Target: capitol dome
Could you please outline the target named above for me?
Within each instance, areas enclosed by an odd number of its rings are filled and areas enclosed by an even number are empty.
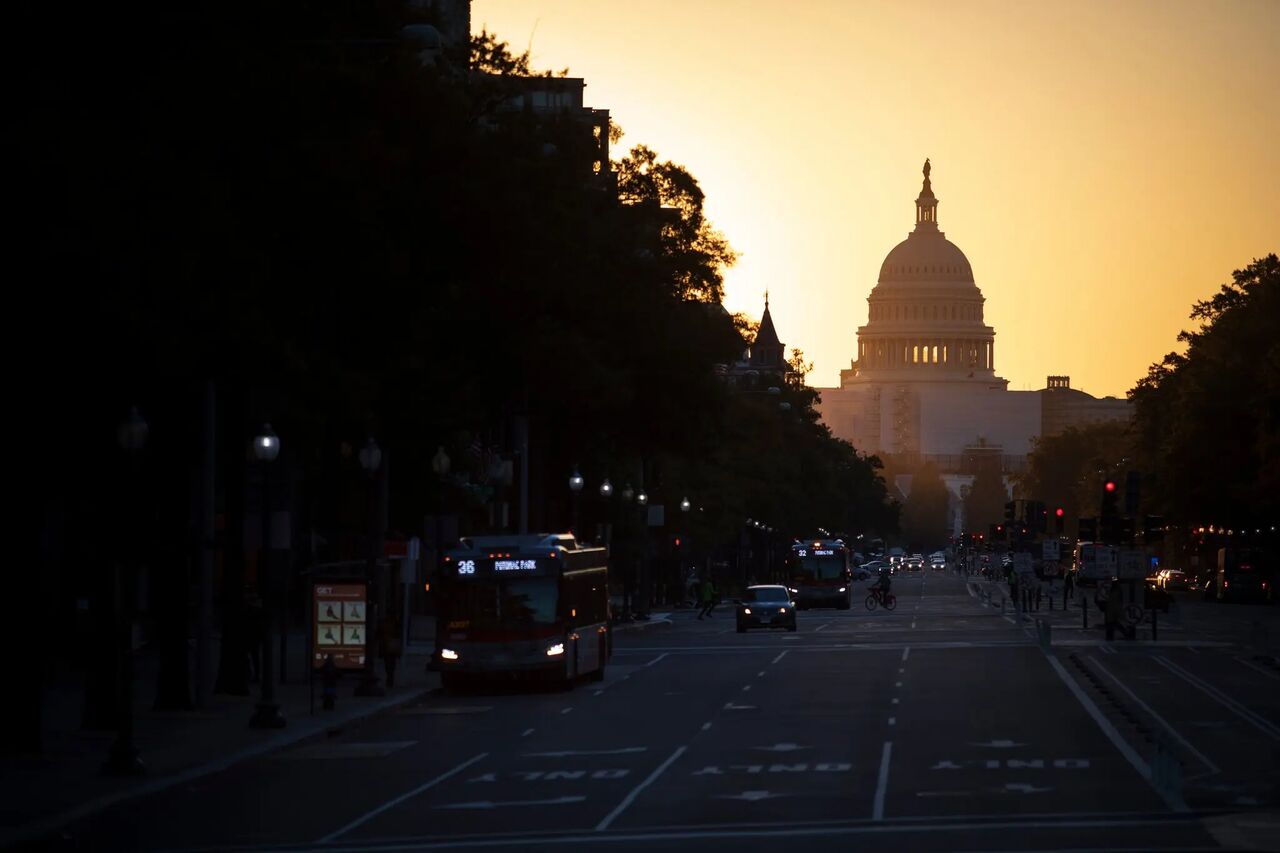
[[[869,296],[868,323],[858,329],[859,355],[852,368],[858,378],[882,381],[950,381],[1003,382],[994,375],[994,330],[984,322],[984,298],[975,281],[972,268],[965,254],[938,229],[937,200],[931,188],[931,164],[925,160],[923,186],[916,201],[916,226],[906,239],[895,246],[883,260],[878,282]]]
[[[970,283],[974,281],[971,265],[963,252],[940,232],[936,230],[914,231],[910,236],[892,249],[886,257],[880,270],[879,281],[944,281],[949,280]]]

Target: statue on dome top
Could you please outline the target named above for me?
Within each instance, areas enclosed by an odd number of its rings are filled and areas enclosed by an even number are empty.
[[[929,159],[927,158],[923,167],[923,173],[926,179],[930,177],[931,167]]]

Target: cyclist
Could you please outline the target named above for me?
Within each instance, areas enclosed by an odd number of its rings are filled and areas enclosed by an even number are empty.
[[[891,571],[887,567],[881,568],[878,579],[868,588],[876,594],[881,604],[884,603],[891,589]]]

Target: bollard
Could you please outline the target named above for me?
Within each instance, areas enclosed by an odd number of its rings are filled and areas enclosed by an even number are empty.
[[[334,710],[337,692],[338,671],[331,654],[326,656],[321,675],[322,679],[322,707],[326,710]]]

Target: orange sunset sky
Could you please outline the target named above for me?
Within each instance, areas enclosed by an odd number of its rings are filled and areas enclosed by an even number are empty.
[[[758,317],[767,287],[779,335],[816,364],[809,383],[832,386],[856,350],[855,330],[867,320],[867,298],[885,254],[912,229],[923,160],[931,157],[940,228],[966,253],[986,300],[986,321],[996,329],[996,369],[1017,390],[1043,388],[1045,375],[1063,373],[1089,393],[1121,395],[1175,344],[1194,300],[1210,296],[1232,271],[1280,246],[1280,0],[1221,2],[915,0],[909,3],[844,0],[654,0],[641,4],[599,0],[474,0],[472,29],[488,28],[519,51],[530,45],[535,67],[587,78],[586,104],[608,110],[625,133],[621,147],[644,143],[689,168],[706,191],[708,216],[742,255],[726,277],[726,307]]]

